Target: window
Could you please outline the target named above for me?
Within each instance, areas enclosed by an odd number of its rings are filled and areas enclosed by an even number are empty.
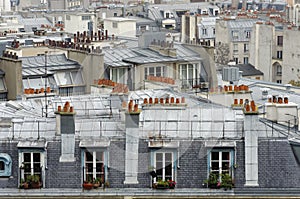
[[[118,23],[117,22],[113,22],[112,25],[113,28],[118,28]]]
[[[91,16],[82,16],[82,21],[91,20]]]
[[[127,68],[111,68],[110,71],[110,79],[115,82],[125,84],[127,84]]]
[[[277,80],[276,82],[279,84],[283,83],[282,82],[282,80]]]
[[[5,81],[3,77],[0,77],[0,91],[6,91],[7,90],[6,87]]]
[[[61,86],[70,85],[84,85],[84,81],[83,80],[81,71],[73,71],[71,72],[69,71],[65,72],[57,72],[54,76],[55,79],[57,83],[57,85]]]
[[[202,35],[207,35],[207,29],[203,28],[202,31]]]
[[[244,64],[248,64],[248,57],[244,57]]]
[[[233,44],[233,51],[234,53],[238,53],[238,44]]]
[[[11,176],[12,165],[12,161],[10,156],[8,154],[4,153],[0,153],[0,177],[7,177]]]
[[[40,176],[39,177],[40,181],[42,180],[44,167],[44,154],[40,152],[36,151],[37,152],[24,152],[20,153],[21,159],[20,165],[21,171],[21,178],[26,180],[27,178],[27,176],[34,175]]]
[[[147,76],[158,76],[156,77],[164,76],[164,74],[165,66],[158,66],[154,67],[154,66],[152,67],[145,67],[144,71],[145,79],[147,79]]]
[[[233,39],[238,39],[238,31],[232,31],[232,35]]]
[[[278,59],[282,59],[282,51],[277,51],[277,57]]]
[[[281,65],[277,65],[276,68],[276,72],[277,76],[281,76],[282,74],[282,66]]]
[[[75,95],[80,95],[85,94],[85,86],[72,86],[68,87],[59,87],[59,94],[62,96],[71,96],[77,94]]]
[[[198,64],[181,64],[180,66],[179,64],[180,70],[180,79],[182,80],[182,84],[183,88],[186,88],[193,87],[193,85],[197,85],[200,80],[200,78],[198,72]]]
[[[248,52],[249,50],[249,44],[244,44],[244,52]]]
[[[213,28],[213,35],[215,35],[215,28]]]
[[[157,177],[156,178],[157,180],[161,179],[162,180],[174,180],[174,165],[173,160],[174,162],[173,153],[171,152],[156,152],[154,155],[154,165]]]
[[[234,57],[234,61],[237,65],[239,62],[239,61],[237,57]]]
[[[251,33],[249,32],[251,31],[246,31],[246,38],[250,38]]]
[[[228,173],[226,174],[232,175],[233,157],[235,156],[233,155],[234,151],[230,149],[226,150],[227,149],[221,150],[212,150],[210,154],[209,169],[209,173],[211,172],[216,174],[218,175]]]
[[[0,171],[1,173],[4,169],[5,171],[5,165],[4,161],[0,161]]]
[[[96,151],[90,150],[88,151],[84,151],[83,155],[84,161],[84,180],[93,180],[94,178],[98,178],[102,179],[103,183],[105,180],[105,174],[106,166],[105,162],[106,158],[105,155],[107,154],[103,151]]]
[[[277,39],[277,45],[279,46],[283,46],[283,36],[278,36]]]

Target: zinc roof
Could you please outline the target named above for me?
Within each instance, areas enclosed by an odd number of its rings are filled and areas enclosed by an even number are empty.
[[[21,57],[18,59],[22,60],[22,75],[25,76],[29,76],[40,75],[45,74],[45,68],[47,65],[47,74],[49,71],[49,74],[53,74],[53,71],[64,70],[72,69],[76,69],[80,68],[80,66],[78,62],[71,60],[66,58],[65,54],[61,54],[57,55],[47,55],[46,59],[45,56],[37,56],[25,57]]]

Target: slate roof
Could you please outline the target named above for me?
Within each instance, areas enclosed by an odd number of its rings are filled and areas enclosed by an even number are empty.
[[[249,64],[238,64],[234,66],[239,68],[239,71],[242,71],[242,76],[250,76],[263,75],[263,72],[262,72],[254,67],[253,65]]]
[[[207,2],[202,2],[198,3],[191,3],[185,4],[187,3],[173,4],[158,4],[150,5],[148,8],[148,14],[150,19],[155,20],[160,20],[164,19],[163,14],[163,12],[167,10],[171,12],[173,14],[174,18],[178,18],[179,17],[176,12],[177,11],[188,11],[191,13],[198,13],[199,9],[207,9],[209,12],[210,8],[212,9],[218,9],[218,7]]]
[[[200,56],[192,50],[188,49],[183,46],[179,44],[175,44],[174,47],[176,48],[177,56],[173,57],[161,55],[157,52],[148,48],[138,48],[140,47],[133,48],[127,49],[129,48],[115,49],[102,49],[105,54],[104,58],[104,62],[106,66],[117,67],[127,67],[131,65],[132,64],[139,64],[156,63],[169,62],[188,61],[186,62],[193,61],[198,61],[202,60]]]
[[[20,15],[17,15],[18,20],[19,24],[25,25],[24,26],[25,32],[32,32],[32,28],[35,27],[39,29],[40,28],[42,24],[52,26],[52,23],[46,18],[24,18]]]

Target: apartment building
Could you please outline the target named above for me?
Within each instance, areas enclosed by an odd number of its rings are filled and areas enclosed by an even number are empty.
[[[299,81],[298,72],[298,68],[296,63],[299,62],[299,46],[297,42],[295,42],[299,37],[299,30],[295,27],[281,25],[273,25],[273,23],[257,23],[254,27],[252,36],[250,43],[250,63],[254,65],[257,69],[261,70],[264,74],[264,80],[279,83],[286,84],[292,81],[296,82]]]
[[[252,26],[256,23],[257,19],[236,19],[233,17],[229,18],[221,19],[216,21],[216,36],[215,34],[216,40],[215,44],[216,48],[216,58],[215,60],[217,63],[226,64],[232,59],[236,64],[245,64],[249,63],[249,42],[252,35]]]
[[[202,15],[198,14],[196,15],[184,14],[186,15],[182,15],[181,24],[181,42],[183,43],[198,44],[205,46],[214,46],[215,44],[215,35],[216,17],[209,17],[209,15]]]
[[[0,174],[2,178],[0,185],[3,189],[10,188],[10,194],[31,194],[32,190],[23,190],[23,179],[29,179],[29,176],[38,176],[40,189],[38,194],[44,194],[48,190],[73,190],[72,196],[93,194],[97,196],[104,193],[100,190],[81,190],[85,181],[95,178],[101,178],[106,187],[105,194],[139,194],[135,191],[142,191],[144,195],[157,196],[163,192],[155,187],[160,181],[171,181],[177,184],[172,192],[165,190],[163,195],[182,195],[181,189],[186,193],[199,195],[206,194],[238,195],[247,192],[262,194],[266,191],[275,195],[274,188],[284,195],[291,190],[299,187],[299,166],[293,144],[298,142],[296,123],[292,122],[289,117],[284,119],[281,114],[297,114],[297,104],[279,97],[272,97],[264,100],[267,113],[266,118],[259,118],[257,106],[251,102],[251,110],[249,104],[236,103],[237,99],[251,98],[251,91],[243,85],[236,85],[239,90],[225,91],[218,93],[211,93],[213,101],[227,97],[228,104],[223,106],[208,102],[200,98],[186,96],[185,94],[169,90],[142,90],[119,95],[84,95],[75,97],[61,97],[49,98],[50,102],[48,117],[42,117],[40,112],[43,101],[34,100],[0,103],[2,117],[0,159],[3,170]],[[213,173],[218,176],[225,174],[234,180],[234,190],[212,190],[202,184]],[[290,119],[289,126],[283,123]]]

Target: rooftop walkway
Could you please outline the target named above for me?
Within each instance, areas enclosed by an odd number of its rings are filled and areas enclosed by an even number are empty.
[[[119,189],[115,188],[99,189],[90,190],[74,189],[26,189],[28,190],[20,189],[16,189],[4,188],[0,190],[0,197],[3,198],[118,198],[122,199],[145,198],[186,198],[190,199],[197,198],[300,198],[300,189],[264,189],[258,188],[248,189],[238,189],[236,188],[231,190],[215,189],[207,189],[201,188],[197,189],[179,188],[164,190],[137,188],[123,188]]]

